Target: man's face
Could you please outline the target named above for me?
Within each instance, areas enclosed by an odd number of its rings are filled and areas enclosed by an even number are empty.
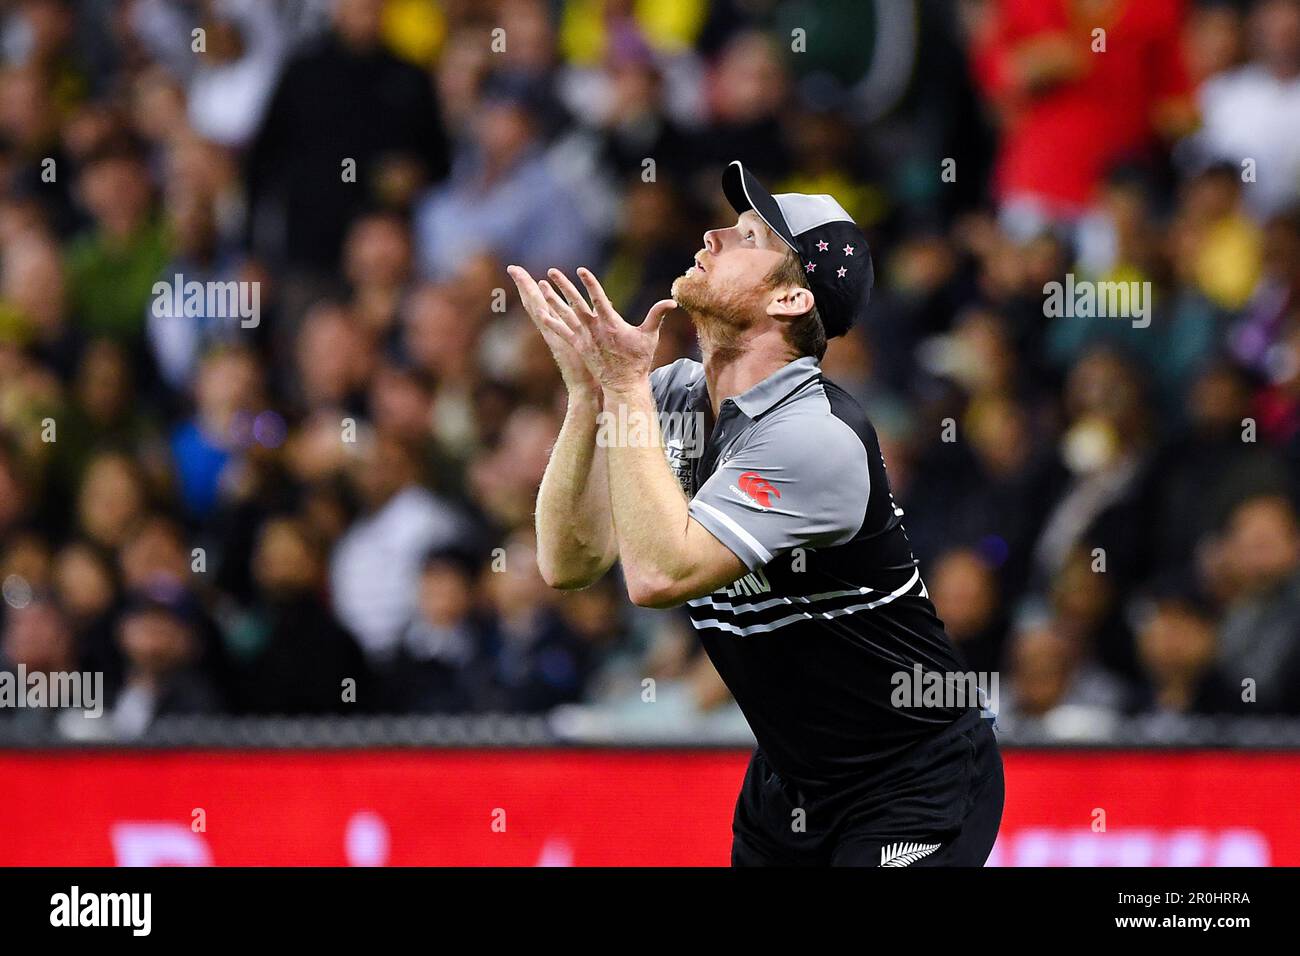
[[[123,221],[138,222],[148,211],[150,200],[150,188],[147,173],[141,164],[130,158],[112,157],[98,161],[86,169],[81,179],[84,202],[96,219],[116,224]]]
[[[1247,593],[1263,593],[1275,587],[1296,571],[1300,563],[1300,540],[1293,510],[1285,499],[1278,497],[1260,497],[1239,505],[1231,518],[1227,533],[1227,549],[1238,577]]]
[[[334,22],[337,32],[348,45],[355,48],[364,49],[371,47],[377,42],[380,32],[383,4],[383,0],[336,0],[334,11]]]
[[[277,519],[269,522],[264,526],[254,553],[253,562],[254,577],[261,590],[272,596],[288,596],[308,592],[317,582],[320,571],[318,558],[301,526],[291,519]]]
[[[119,642],[131,664],[142,672],[152,676],[161,676],[178,668],[191,659],[196,649],[192,632],[184,622],[165,610],[149,609],[126,614],[120,625]]]
[[[395,495],[416,481],[419,467],[410,450],[390,434],[381,434],[376,436],[373,442],[363,455],[355,460],[352,471],[352,478],[368,509],[375,510],[383,506]]]
[[[16,611],[10,611],[4,632],[0,637],[0,648],[11,663],[25,665],[29,670],[45,672],[66,669],[72,665],[74,650],[72,634],[58,610],[51,604],[37,603]]]
[[[1300,6],[1290,0],[1271,0],[1258,6],[1252,16],[1255,38],[1265,64],[1278,73],[1290,74],[1300,66]]]
[[[732,325],[748,325],[767,312],[767,305],[774,291],[765,280],[788,254],[789,248],[763,221],[756,213],[751,210],[741,214],[734,226],[711,230],[704,234],[705,247],[695,256],[695,264],[672,283],[672,297],[692,316],[720,319]]]

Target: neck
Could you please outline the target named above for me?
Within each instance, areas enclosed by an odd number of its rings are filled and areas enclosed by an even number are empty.
[[[761,330],[745,329],[719,325],[692,315],[698,332],[705,377],[713,413],[717,417],[722,400],[741,394],[797,358],[779,328]]]

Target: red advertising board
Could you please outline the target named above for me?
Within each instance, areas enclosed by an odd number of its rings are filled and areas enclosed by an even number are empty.
[[[732,808],[748,756],[740,752],[571,750],[417,751],[0,752],[0,865],[726,865]],[[992,865],[1300,865],[1300,753],[1025,751],[1006,752],[1009,799]]]

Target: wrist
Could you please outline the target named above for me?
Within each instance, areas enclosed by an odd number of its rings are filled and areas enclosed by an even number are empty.
[[[649,376],[645,375],[625,381],[610,382],[602,384],[602,395],[605,405],[620,402],[625,402],[633,398],[642,396],[649,388]]]
[[[603,392],[593,383],[569,388],[567,394],[567,403],[569,408],[578,411],[586,411],[599,412],[603,406]]]

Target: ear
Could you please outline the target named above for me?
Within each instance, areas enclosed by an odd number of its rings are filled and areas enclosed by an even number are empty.
[[[774,289],[766,307],[766,314],[776,318],[789,320],[804,315],[814,307],[815,301],[813,294],[809,289],[798,286],[782,286]]]

